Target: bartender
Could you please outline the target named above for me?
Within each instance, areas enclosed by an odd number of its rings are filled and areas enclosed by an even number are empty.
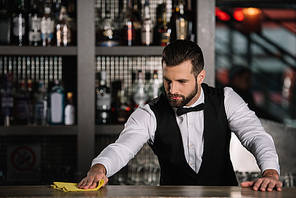
[[[193,42],[186,40],[177,40],[166,46],[163,51],[162,58],[163,81],[165,92],[148,104],[140,105],[131,115],[125,125],[118,139],[113,143],[109,145],[94,159],[86,177],[79,183],[78,187],[84,189],[94,188],[100,179],[104,179],[106,184],[109,177],[115,174],[133,158],[147,141],[158,158],[161,169],[160,185],[196,185],[219,186],[238,186],[230,157],[229,148],[231,132],[234,132],[242,144],[246,148],[253,154],[262,173],[262,177],[254,181],[241,182],[241,187],[251,187],[255,190],[268,191],[276,190],[281,191],[282,184],[279,180],[280,169],[277,155],[273,139],[264,129],[259,119],[238,94],[228,87],[221,89],[211,87],[203,82],[206,74],[204,68],[204,60],[202,52],[199,46]]]

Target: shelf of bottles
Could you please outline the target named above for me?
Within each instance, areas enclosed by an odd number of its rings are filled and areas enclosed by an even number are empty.
[[[162,82],[161,56],[163,48],[169,43],[177,39],[186,39],[195,40],[195,35],[193,31],[193,21],[190,14],[192,6],[191,0],[125,0],[121,1],[101,0],[96,0],[95,5],[96,49],[96,88],[95,92],[96,98],[96,124],[99,125],[109,124],[108,128],[97,126],[96,133],[104,133],[104,131],[109,131],[109,133],[119,133],[119,127],[115,124],[123,124],[131,113],[141,104],[147,103],[157,96],[163,91]]]
[[[68,105],[65,107],[65,100],[66,94],[63,85],[63,63],[63,56],[0,56],[0,76],[2,80],[0,84],[1,92],[0,108],[1,110],[1,126],[5,126],[1,130],[1,134],[17,134],[17,130],[21,134],[36,134],[38,131],[44,133],[51,130],[62,132],[62,134],[76,133],[76,127],[64,129],[58,125],[74,125],[74,116],[70,122],[67,117],[65,120],[65,118]],[[73,103],[73,92],[68,92],[67,97],[68,104]],[[50,125],[55,125],[54,129],[39,129]],[[26,128],[20,128],[20,126],[29,126]],[[75,116],[73,111],[71,115]]]
[[[63,125],[75,125],[75,115],[73,101],[77,99],[75,95],[77,92],[76,77],[70,79],[68,76],[76,73],[76,57],[77,53],[76,40],[76,0],[16,0],[12,1],[0,0],[0,78],[1,98],[0,102],[1,116],[0,124],[1,128],[1,134],[15,135],[19,133],[23,135],[46,134],[53,132],[56,134],[77,134],[77,130],[75,126],[64,128]],[[71,69],[68,64],[72,64]],[[69,82],[69,79],[75,81]]]
[[[103,124],[124,124],[131,113],[136,109],[138,105],[146,103],[156,97],[161,91],[162,78],[161,61],[161,56],[97,56],[96,65],[96,88],[95,92],[96,98],[96,124],[100,125]],[[117,127],[113,128],[117,130]]]

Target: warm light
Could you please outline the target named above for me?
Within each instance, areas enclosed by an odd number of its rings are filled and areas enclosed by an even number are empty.
[[[215,12],[215,14],[219,20],[225,21],[229,21],[230,20],[230,16],[225,12],[216,7]]]
[[[261,13],[261,10],[256,8],[244,8],[244,13],[248,15],[257,15]]]
[[[245,17],[244,16],[244,12],[243,14],[242,10],[235,10],[233,14],[234,19],[238,21],[243,21]]]

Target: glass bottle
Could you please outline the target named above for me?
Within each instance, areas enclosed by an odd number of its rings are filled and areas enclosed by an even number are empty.
[[[48,118],[47,120],[48,113],[47,109],[48,103],[48,97],[46,92],[45,87],[43,80],[40,80],[38,84],[38,91],[34,93],[35,103],[34,112],[35,110],[34,117],[34,125],[39,125],[44,126],[48,124]]]
[[[145,0],[144,11],[143,22],[142,20],[141,35],[142,45],[150,46],[153,42],[153,27],[152,20],[150,16],[149,1],[147,0]]]
[[[29,107],[28,112],[29,110],[28,114],[29,118],[28,119],[28,125],[33,125],[34,123],[34,99],[33,84],[31,79],[28,79],[27,82],[27,94],[29,98],[28,99],[28,103]]]
[[[50,102],[50,108],[49,112],[50,112],[49,116],[50,120],[50,124],[55,125],[59,125],[64,124],[64,110],[65,104],[64,97],[64,89],[61,84],[59,80],[55,80],[55,85],[53,86],[49,96]]]
[[[3,92],[1,97],[2,113],[2,114],[4,125],[5,126],[7,127],[11,125],[14,120],[13,114],[14,102],[13,87],[12,83],[13,83],[12,77],[13,77],[11,73],[7,73],[9,74],[4,75],[3,84]]]
[[[100,73],[100,80],[96,88],[96,124],[110,124],[111,120],[111,96],[109,87],[107,86],[106,77],[106,71],[104,70],[103,69]]]
[[[29,109],[30,109],[29,103],[30,101],[30,97],[27,91],[25,80],[21,80],[19,85],[19,89],[16,94],[15,99],[15,120],[14,124],[19,125],[25,125],[29,124],[30,113]]]
[[[187,39],[188,33],[188,21],[186,16],[185,15],[184,0],[179,0],[179,15],[177,19],[176,20],[176,39],[180,39],[182,40]]]
[[[111,12],[110,3],[107,3],[106,1],[105,8],[105,17],[99,21],[97,29],[97,45],[100,46],[110,47],[119,45],[119,30],[118,23],[112,18],[111,17]]]
[[[66,105],[64,114],[65,116],[65,125],[74,125],[75,121],[75,108],[73,104],[73,94],[72,92],[68,92],[67,95],[67,105]]]
[[[124,88],[123,83],[122,81],[116,81],[114,82],[115,86],[113,86],[113,89],[115,89],[117,93],[115,97],[114,101],[112,105],[112,113],[113,123],[116,124],[123,124],[126,122],[130,115],[132,111],[131,110],[131,105],[128,101],[126,97]]]
[[[54,23],[51,10],[52,8],[51,0],[44,0],[44,11],[43,16],[41,22],[41,32],[42,46],[51,46],[53,42]]]
[[[39,12],[39,1],[37,0],[31,0],[31,8],[28,15],[29,21],[29,38],[28,36],[30,46],[41,46],[41,15]]]
[[[142,70],[138,70],[138,77],[136,81],[133,86],[133,100],[135,104],[135,108],[137,108],[139,105],[144,104],[147,102],[148,98],[147,89],[144,83],[143,78]]]
[[[160,90],[160,83],[158,77],[158,71],[156,70],[154,70],[153,74],[153,78],[151,80],[149,84],[148,91],[149,100],[151,100],[159,96]]]
[[[25,9],[25,0],[17,0],[15,1],[16,5],[16,8],[13,14],[12,15],[11,34],[11,43],[12,45],[21,46],[28,45],[28,27],[27,16],[27,12]]]
[[[131,19],[133,23],[133,25],[135,29],[135,44],[133,45],[141,45],[141,25],[142,7],[141,0],[132,0],[132,17]]]
[[[169,44],[170,42],[171,37],[171,33],[172,31],[167,22],[167,7],[165,2],[159,6],[158,9],[158,26],[157,30],[158,44],[162,46],[165,46]]]
[[[124,15],[122,33],[122,45],[129,46],[135,45],[136,43],[136,33],[134,24],[132,18],[132,4],[131,0],[127,0],[126,2],[126,6],[124,8]]]
[[[7,9],[7,4],[6,0],[1,0],[0,3],[0,37],[0,45],[9,45],[10,43],[10,18]]]
[[[56,39],[57,45],[58,47],[63,46],[67,46],[72,44],[72,34],[73,26],[72,22],[68,16],[67,11],[65,6],[62,6],[60,10],[59,20],[58,21],[56,25]]]

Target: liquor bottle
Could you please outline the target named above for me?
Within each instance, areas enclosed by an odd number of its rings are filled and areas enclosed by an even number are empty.
[[[0,3],[0,37],[0,45],[9,45],[10,43],[10,18],[7,9],[7,4],[6,0],[1,0]]]
[[[65,116],[65,125],[74,125],[75,121],[75,108],[73,104],[73,94],[72,92],[68,92],[67,95],[67,105],[66,105],[64,114]]]
[[[27,91],[26,86],[25,80],[21,80],[19,85],[19,89],[16,94],[15,99],[15,122],[13,122],[17,125],[25,125],[29,124],[29,110],[30,106],[29,105],[30,97]]]
[[[17,0],[15,1],[16,5],[16,9],[14,13],[12,15],[11,34],[11,44],[14,45],[21,46],[28,45],[28,27],[27,16],[27,12],[25,9],[25,0]]]
[[[34,93],[35,100],[35,104],[34,111],[35,109],[34,118],[34,125],[40,125],[44,126],[48,124],[48,110],[47,112],[48,106],[48,98],[47,93],[45,89],[45,85],[43,81],[44,80],[40,80],[38,84],[39,84],[38,91]]]
[[[139,105],[144,104],[147,102],[148,98],[147,89],[144,83],[143,78],[142,70],[138,70],[138,77],[136,81],[133,86],[133,100],[135,104],[135,107],[133,108],[137,108]]]
[[[34,123],[34,102],[35,104],[34,98],[33,83],[31,79],[28,79],[27,82],[27,87],[28,103],[29,107],[28,112],[29,110],[28,114],[29,118],[28,119],[28,125],[33,125]]]
[[[151,100],[159,96],[160,90],[160,83],[158,77],[158,73],[156,69],[155,71],[154,69],[153,78],[150,82],[149,84],[148,91],[149,100]]]
[[[123,124],[126,122],[130,115],[132,111],[131,110],[131,105],[128,101],[126,97],[124,88],[123,83],[122,81],[115,81],[113,84],[115,85],[111,87],[115,90],[116,94],[115,98],[114,96],[114,101],[112,105],[112,123],[117,124]]]
[[[141,0],[132,0],[132,14],[131,19],[133,23],[133,25],[135,29],[135,45],[141,45],[141,19],[142,7]]]
[[[49,96],[50,104],[49,117],[51,126],[52,125],[60,125],[64,124],[64,109],[65,105],[64,96],[64,89],[62,86],[60,81],[59,80],[55,80],[55,85],[53,86]]]
[[[105,17],[100,20],[98,24],[97,31],[96,30],[97,34],[97,45],[100,46],[110,47],[119,45],[119,26],[114,19],[111,18],[111,12],[110,3],[107,3],[106,1],[105,8]]]
[[[100,80],[96,88],[96,124],[109,124],[111,121],[111,96],[109,87],[107,86],[106,79],[106,71],[104,70],[103,69],[100,73]]]
[[[67,46],[72,44],[72,34],[73,26],[72,22],[68,16],[67,11],[65,6],[62,6],[60,10],[59,20],[57,21],[56,26],[56,39],[57,45],[58,47],[63,46]]]
[[[136,43],[136,32],[134,24],[132,18],[132,4],[131,0],[127,0],[126,2],[126,6],[124,9],[124,15],[122,33],[122,45],[129,46],[135,45]]]
[[[166,2],[163,2],[165,3],[159,5],[157,9],[157,19],[158,19],[157,23],[157,27],[156,36],[157,40],[156,41],[158,45],[165,46],[170,43],[171,32],[171,28],[169,26],[167,22],[167,9]]]
[[[1,98],[2,114],[4,125],[4,126],[8,127],[9,126],[13,123],[14,120],[13,115],[14,99],[13,92],[13,87],[12,82],[13,82],[11,73],[9,73],[5,75],[4,74],[3,91]]]
[[[60,14],[60,9],[61,11],[62,4],[61,0],[53,0],[53,5],[52,3],[53,7],[52,5],[53,12],[52,10],[53,14],[53,18],[55,19],[58,19]]]
[[[39,11],[39,1],[37,0],[31,0],[31,8],[28,15],[29,27],[29,36],[28,38],[30,47],[31,46],[41,46],[41,14]]]
[[[188,33],[188,20],[185,14],[185,5],[184,0],[179,0],[179,15],[177,19],[176,20],[176,39],[180,39],[184,40],[187,39]]]
[[[142,45],[150,46],[153,42],[153,27],[152,20],[150,16],[149,1],[147,0],[145,0],[144,11],[144,15],[142,23],[141,31],[141,35]]]
[[[51,46],[53,42],[54,23],[54,22],[51,9],[52,9],[52,7],[51,0],[44,0],[44,11],[43,16],[41,22],[41,32],[42,46]]]

